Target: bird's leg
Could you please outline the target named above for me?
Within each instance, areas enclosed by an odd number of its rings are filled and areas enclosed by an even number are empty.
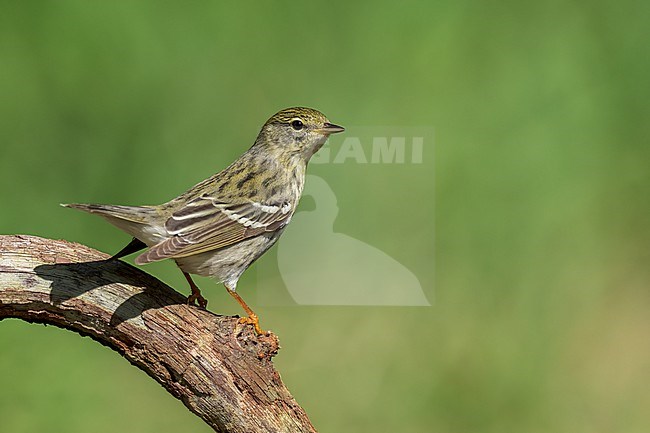
[[[226,286],[228,292],[241,306],[245,311],[248,317],[243,317],[239,319],[239,323],[248,324],[253,324],[255,330],[258,335],[266,334],[266,332],[262,330],[259,324],[259,320],[257,315],[253,311],[246,303],[236,292],[236,291],[231,289]]]
[[[191,277],[187,272],[182,272],[188,282],[192,291],[191,295],[187,297],[187,301],[188,305],[194,304],[196,300],[198,303],[199,307],[205,309],[208,301],[202,296],[199,288],[193,281]]]

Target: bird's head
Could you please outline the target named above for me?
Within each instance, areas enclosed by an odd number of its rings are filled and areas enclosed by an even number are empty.
[[[314,109],[302,107],[286,108],[272,116],[263,126],[255,145],[263,147],[279,156],[298,156],[308,161],[315,152],[319,150],[326,141],[330,134],[344,131],[343,127],[331,123],[324,114]]]

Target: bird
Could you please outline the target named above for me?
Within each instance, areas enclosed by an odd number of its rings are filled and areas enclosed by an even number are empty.
[[[62,204],[62,206],[98,215],[133,237],[131,242],[110,259],[117,259],[147,249],[135,258],[135,264],[142,265],[167,259],[174,260],[187,280],[191,290],[186,302],[205,309],[208,303],[192,279],[191,274],[211,277],[224,285],[230,295],[241,305],[248,316],[239,319],[240,323],[253,325],[257,334],[265,334],[259,323],[259,318],[236,291],[238,280],[247,268],[273,246],[289,224],[303,192],[307,166],[310,159],[325,143],[331,134],[343,132],[344,128],[330,122],[324,114],[312,108],[292,107],[277,112],[265,122],[252,146],[226,168],[192,187],[178,197],[159,205],[131,206],[100,204]]]

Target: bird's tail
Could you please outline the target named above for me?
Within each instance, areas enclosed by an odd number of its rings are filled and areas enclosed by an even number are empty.
[[[61,206],[71,208],[78,209],[90,213],[97,214],[106,218],[115,218],[126,221],[137,223],[148,223],[156,214],[154,207],[140,206],[127,206],[115,205],[93,204],[61,204]]]
[[[61,204],[65,207],[77,209],[90,213],[99,215],[115,226],[148,245],[153,245],[165,239],[166,231],[161,216],[155,207],[145,206],[128,206],[114,205],[92,204]]]

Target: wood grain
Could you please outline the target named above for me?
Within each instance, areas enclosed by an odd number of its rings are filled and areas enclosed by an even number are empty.
[[[237,317],[221,316],[186,304],[185,297],[148,274],[121,261],[109,261],[107,255],[80,244],[31,236],[0,236],[0,320],[9,317],[66,328],[93,339],[114,350],[154,379],[217,432],[316,432],[304,410],[298,405],[282,382],[271,360],[280,347],[274,334],[257,336],[251,326],[238,324]]]

